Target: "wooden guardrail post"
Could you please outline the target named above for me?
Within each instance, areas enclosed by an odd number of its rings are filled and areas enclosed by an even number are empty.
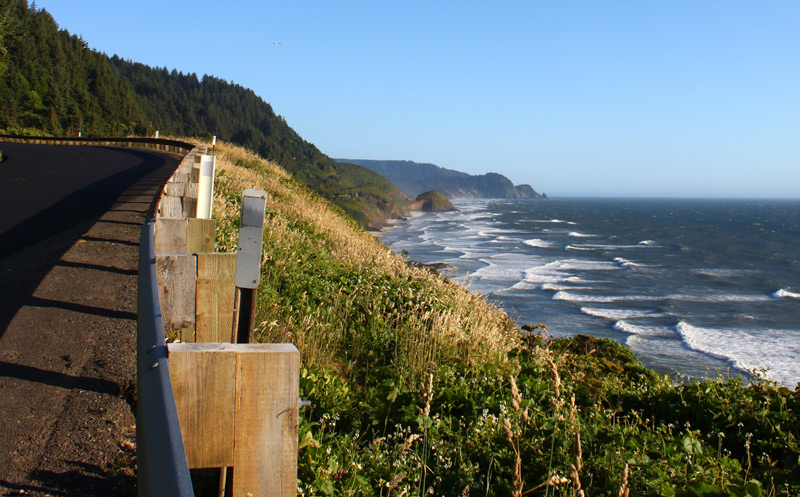
[[[169,343],[170,374],[189,468],[231,467],[228,484],[233,496],[264,496],[287,497],[296,495],[299,392],[299,351],[291,344]]]

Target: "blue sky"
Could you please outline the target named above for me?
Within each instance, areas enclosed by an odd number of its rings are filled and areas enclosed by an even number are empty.
[[[332,157],[415,160],[476,174],[495,171],[554,196],[800,197],[800,2],[792,1],[574,1],[462,2],[306,1],[259,2],[159,1],[38,0],[35,5],[50,12],[62,28],[82,36],[92,48],[153,66],[213,75],[253,89],[302,136]]]

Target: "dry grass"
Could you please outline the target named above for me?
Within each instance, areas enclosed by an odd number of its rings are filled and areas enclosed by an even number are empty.
[[[214,203],[214,216],[217,220],[219,250],[235,251],[238,228],[240,203],[238,197],[245,188],[264,189],[268,194],[264,254],[264,272],[285,273],[301,272],[314,278],[325,278],[308,258],[309,247],[316,247],[338,266],[366,277],[351,289],[331,285],[324,304],[302,309],[285,309],[281,312],[271,312],[268,303],[260,308],[261,323],[255,334],[265,340],[294,342],[300,350],[305,363],[333,367],[347,354],[342,341],[343,331],[355,321],[364,320],[359,324],[368,327],[373,313],[379,313],[395,332],[396,366],[420,377],[430,364],[445,360],[456,360],[476,364],[502,360],[506,352],[517,344],[515,325],[502,310],[488,303],[485,298],[423,269],[408,266],[402,258],[389,250],[372,235],[359,227],[323,198],[294,181],[285,170],[245,149],[225,143],[217,143],[217,170]],[[405,293],[398,302],[397,292]]]

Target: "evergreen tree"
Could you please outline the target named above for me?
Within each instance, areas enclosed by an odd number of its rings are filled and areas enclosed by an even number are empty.
[[[278,163],[300,180],[337,204],[366,225],[391,215],[400,215],[407,200],[401,192],[377,174],[354,165],[338,164],[303,139],[263,100],[251,90],[213,76],[199,76],[165,68],[154,68],[89,49],[84,39],[60,29],[50,14],[23,0],[0,0],[0,127],[6,134],[29,133],[60,135],[108,136],[149,135],[157,129],[166,135],[208,137],[212,135],[249,148]]]

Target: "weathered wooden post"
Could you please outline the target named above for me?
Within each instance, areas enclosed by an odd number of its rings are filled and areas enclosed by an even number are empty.
[[[293,344],[169,343],[170,374],[189,468],[205,468],[222,467],[226,479],[221,480],[221,493],[238,497],[259,496],[291,497],[296,495],[299,392],[299,352]]]
[[[231,338],[232,343],[250,343],[252,339],[257,299],[257,290],[260,277],[264,224],[264,217],[267,195],[264,190],[245,189],[242,196],[242,206],[235,277],[236,293],[234,307],[234,320]]]

